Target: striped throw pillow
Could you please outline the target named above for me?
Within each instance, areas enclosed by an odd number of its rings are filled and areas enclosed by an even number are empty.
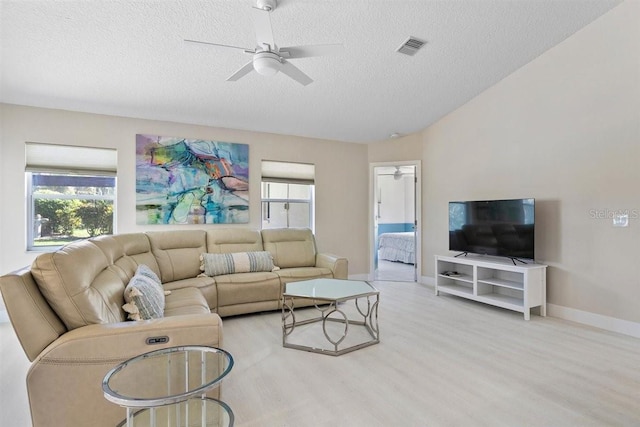
[[[216,276],[236,273],[253,272],[270,272],[277,268],[273,263],[273,259],[271,255],[268,251],[256,251],[254,252],[228,253],[221,254],[205,253],[200,255],[201,264],[200,269],[208,276]]]
[[[146,320],[163,317],[165,304],[165,294],[161,285],[149,277],[144,275],[134,275],[124,290],[124,298],[126,303],[123,307],[123,310],[128,313],[129,320]]]
[[[160,279],[154,271],[148,266],[144,264],[140,264],[137,268],[135,273],[136,277],[137,275],[141,275],[146,276],[150,278],[155,282],[159,284],[161,284],[161,280]]]

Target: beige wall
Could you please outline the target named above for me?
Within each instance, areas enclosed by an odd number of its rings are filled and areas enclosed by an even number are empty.
[[[395,139],[369,144],[368,148],[368,159],[370,163],[419,160],[422,156],[421,144],[422,140],[420,132]]]
[[[24,169],[24,141],[116,148],[118,152],[117,232],[121,233],[162,228],[202,228],[202,226],[140,226],[135,224],[135,133],[141,133],[209,139],[250,144],[250,228],[260,228],[260,168],[262,159],[314,163],[316,174],[316,233],[319,250],[349,257],[350,274],[366,274],[368,261],[365,251],[367,236],[367,224],[361,219],[366,217],[367,195],[367,149],[365,145],[173,123],[7,105],[0,105],[2,124],[1,136],[0,189],[0,275],[31,263],[36,254],[26,252],[26,227]],[[226,225],[211,225],[208,227],[223,227]]]
[[[447,201],[453,200],[536,197],[536,259],[548,265],[548,301],[553,304],[634,322],[640,322],[640,148],[640,1],[627,1],[435,124],[422,132],[423,186],[423,261],[427,276],[433,276],[433,255],[448,253]],[[628,228],[613,228],[611,219],[594,219],[594,213],[628,208],[634,216]]]

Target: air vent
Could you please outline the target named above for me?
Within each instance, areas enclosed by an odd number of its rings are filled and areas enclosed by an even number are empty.
[[[426,42],[411,36],[397,49],[397,52],[411,56],[415,55],[416,52],[426,44]]]

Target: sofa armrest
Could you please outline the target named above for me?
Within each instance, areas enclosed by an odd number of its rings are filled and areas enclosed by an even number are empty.
[[[64,334],[45,349],[34,363],[43,362],[48,363],[55,362],[60,364],[91,363],[119,362],[146,352],[167,347],[187,345],[203,345],[219,347],[222,345],[222,323],[219,316],[214,313],[187,315],[168,317],[143,321],[95,324],[75,329]],[[168,341],[158,344],[148,344],[147,339],[155,337],[166,337]]]
[[[346,258],[331,254],[318,253],[316,256],[316,267],[329,268],[332,272],[334,278],[341,279],[348,279],[348,261]]]
[[[222,346],[222,323],[219,316],[213,313],[166,317],[147,321],[94,324],[78,328],[66,333],[50,344],[33,362],[27,376],[27,382],[33,427],[64,426],[85,426],[96,425],[98,419],[100,425],[116,425],[124,418],[125,410],[105,399],[101,385],[105,374],[119,363],[143,353],[167,347],[189,345]],[[168,337],[168,342],[154,345],[147,344],[147,338]],[[219,397],[220,387],[210,392],[212,397]],[[137,382],[145,378],[135,378]]]

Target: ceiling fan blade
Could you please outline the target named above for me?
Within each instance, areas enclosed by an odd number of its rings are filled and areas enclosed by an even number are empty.
[[[253,7],[253,17],[256,34],[257,46],[262,47],[266,44],[270,46],[270,50],[276,50],[269,12],[265,10]]]
[[[216,43],[201,41],[188,39],[184,39],[185,42],[200,44],[210,45],[215,46],[227,48],[239,49],[244,51],[247,53],[256,53],[254,52],[256,51],[249,48],[245,48],[236,46],[220,44]]]
[[[305,86],[313,82],[313,80],[299,69],[284,59],[281,66],[280,71],[296,81],[304,86]]]
[[[296,58],[302,58],[324,56],[340,54],[344,50],[344,46],[341,44],[325,44],[323,45],[318,45],[298,46],[279,48],[279,54],[284,57],[295,59]]]
[[[250,61],[244,65],[238,70],[225,80],[229,81],[236,81],[246,75],[250,72],[254,70],[253,63],[253,61]]]

